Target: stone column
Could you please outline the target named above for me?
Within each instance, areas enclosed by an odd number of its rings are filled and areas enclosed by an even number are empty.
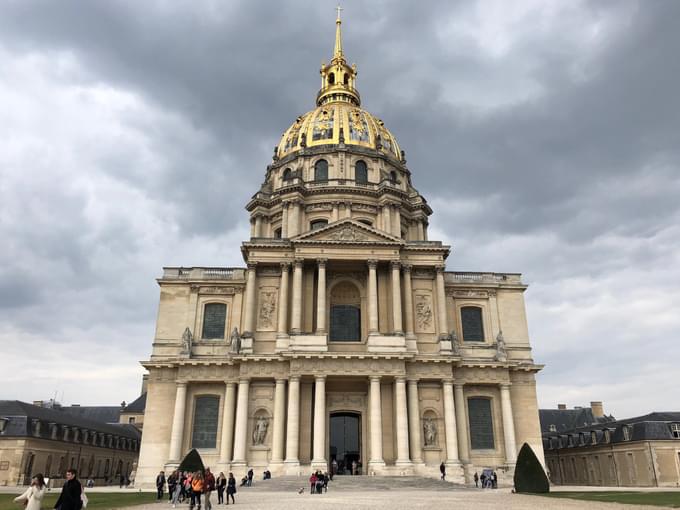
[[[369,464],[373,465],[384,466],[382,443],[382,420],[380,376],[370,376],[370,459]]]
[[[506,457],[506,463],[513,466],[516,462],[516,445],[513,414],[510,393],[510,384],[501,384],[500,387],[501,398],[502,416],[504,436]]]
[[[239,381],[235,423],[233,464],[245,465],[247,461],[246,456],[247,435],[248,415],[249,387],[249,379],[240,379]]]
[[[262,237],[262,216],[258,214],[258,215],[255,216],[255,228],[254,237]]]
[[[289,217],[288,219],[289,206],[288,202],[282,202],[282,212],[281,235],[282,238],[288,238],[288,229]]]
[[[402,264],[404,279],[404,292],[405,324],[405,331],[407,339],[415,339],[414,326],[413,292],[412,287],[411,274],[412,266]]]
[[[369,314],[369,335],[379,335],[378,308],[377,277],[377,260],[368,260],[369,273],[368,274],[368,296],[369,304],[368,302]]]
[[[289,380],[288,397],[287,422],[286,453],[285,463],[296,465],[299,464],[299,429],[300,407],[299,396],[300,398],[300,380],[299,376],[290,376]]]
[[[184,432],[184,425],[186,405],[187,382],[177,382],[176,391],[175,407],[173,417],[170,445],[169,454],[169,462],[177,462],[181,461],[182,451],[182,444]]]
[[[418,379],[408,379],[408,411],[409,433],[410,436],[409,441],[411,456],[411,460],[415,463],[422,463],[421,430],[420,410],[419,406],[418,383]]]
[[[303,260],[301,259],[296,259],[294,263],[293,284],[291,334],[300,334],[301,330],[302,312],[302,292]]]
[[[428,228],[429,224],[425,221],[424,223],[423,221],[423,240],[426,241],[428,240]]]
[[[401,238],[401,221],[400,214],[399,205],[395,204],[392,213],[392,234],[397,237]]]
[[[405,377],[396,377],[394,386],[396,401],[396,424],[397,446],[397,455],[396,464],[410,464],[409,453],[409,434],[406,393],[406,381]]]
[[[286,383],[286,379],[276,379],[275,388],[274,406],[273,427],[272,450],[271,463],[279,463],[283,461],[284,445],[285,417]]]
[[[337,202],[333,202],[332,205],[331,222],[336,222],[339,218],[339,203]]]
[[[350,201],[346,202],[345,203],[345,218],[350,219],[352,218],[352,202],[348,202]]]
[[[326,333],[326,259],[317,259],[318,267],[318,276],[317,299],[317,322],[316,335],[322,335]]]
[[[279,292],[277,326],[277,338],[284,338],[288,337],[287,325],[288,313],[288,291],[289,269],[290,264],[286,262],[280,264],[281,268],[281,276]]]
[[[385,204],[382,209],[383,211],[383,230],[391,235],[392,231],[392,226],[391,213],[390,208],[391,210],[391,204]]]
[[[423,224],[422,220],[418,220],[417,223],[417,240],[421,241],[425,239],[424,236],[424,231]]]
[[[401,286],[400,279],[400,263],[397,261],[391,261],[392,300],[393,330],[394,335],[403,335],[402,314]]]
[[[315,381],[314,423],[313,452],[312,464],[321,464],[326,465],[325,445],[326,433],[326,410],[325,387],[325,376],[316,376]]]
[[[456,420],[457,426],[459,453],[460,458],[463,463],[470,463],[470,458],[468,442],[468,425],[466,409],[466,403],[464,395],[464,383],[454,383],[455,405]]]
[[[256,299],[256,263],[248,263],[247,276],[246,291],[245,308],[244,321],[242,329],[242,336],[247,337],[252,337],[253,335],[255,324],[254,326]]]
[[[446,459],[446,464],[459,464],[458,447],[458,440],[456,427],[455,408],[453,390],[453,382],[450,380],[442,380],[443,393],[444,413],[447,452]]]
[[[289,226],[288,233],[291,238],[296,236],[299,232],[300,224],[300,205],[299,201],[292,201],[290,204],[292,210],[289,214]]]
[[[444,339],[448,338],[448,330],[447,315],[446,300],[444,276],[444,266],[436,266],[436,283],[438,320],[439,338]]]
[[[251,238],[255,237],[255,223],[254,218],[251,217],[250,220],[250,236]]]
[[[228,464],[232,459],[234,424],[235,398],[236,386],[234,382],[226,382],[223,410],[222,431],[221,439],[220,460],[220,464]]]

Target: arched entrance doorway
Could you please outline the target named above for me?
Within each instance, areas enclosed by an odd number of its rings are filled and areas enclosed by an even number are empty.
[[[333,287],[330,294],[330,328],[329,341],[361,341],[361,298],[359,290],[354,284],[348,281],[343,281]]]
[[[330,436],[329,440],[330,450],[329,458],[334,467],[333,461],[337,461],[337,469],[336,473],[340,475],[347,474],[352,474],[352,463],[360,463],[361,441],[361,417],[360,413],[346,412],[331,413],[330,420]]]

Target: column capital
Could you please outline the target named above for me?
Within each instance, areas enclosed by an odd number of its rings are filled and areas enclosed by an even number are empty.
[[[283,209],[287,209],[289,207],[289,203],[286,199],[286,201],[282,201],[281,205]]]
[[[326,264],[328,260],[327,258],[317,258],[316,261],[319,267],[325,267]]]
[[[454,382],[453,379],[450,379],[446,378],[441,380],[442,384],[442,385],[447,386],[453,386]]]
[[[401,266],[401,262],[397,260],[391,260],[390,263],[391,269],[399,269]]]
[[[397,382],[401,382],[405,383],[407,381],[407,377],[404,375],[398,375],[394,377],[396,383]]]
[[[380,382],[381,378],[381,376],[379,375],[372,375],[368,377],[371,382]]]
[[[326,375],[315,375],[315,381],[318,382],[325,382],[326,379]]]
[[[375,269],[377,266],[378,262],[379,261],[374,259],[370,259],[366,261],[369,268],[370,269]]]
[[[283,262],[280,262],[280,266],[282,271],[288,271],[291,265],[291,263],[287,261]]]
[[[465,383],[461,381],[458,381],[454,380],[454,384],[453,382],[455,388],[463,388],[465,385]]]
[[[250,378],[248,377],[240,377],[238,381],[239,384],[249,383],[250,382]]]
[[[292,382],[299,382],[301,378],[301,376],[299,375],[290,375],[288,378],[289,381]]]
[[[247,264],[247,268],[249,271],[252,270],[256,270],[257,264],[257,262],[248,262]]]
[[[420,380],[420,378],[416,376],[407,376],[406,378],[408,383],[413,384],[418,384],[418,383]]]
[[[278,384],[284,384],[287,382],[287,378],[283,377],[276,377],[275,379],[275,383]]]
[[[227,387],[231,386],[235,386],[236,384],[236,382],[234,381],[224,381],[224,382]]]
[[[411,273],[413,267],[412,264],[406,264],[402,263],[401,266],[404,273]]]
[[[177,387],[186,387],[188,383],[187,381],[177,381],[176,384]]]
[[[510,383],[499,383],[499,387],[502,389],[510,389],[510,388],[512,384]]]
[[[294,260],[294,264],[296,267],[301,266],[304,264],[304,258],[295,258]]]
[[[434,267],[437,274],[443,273],[445,270],[445,265],[438,265]]]

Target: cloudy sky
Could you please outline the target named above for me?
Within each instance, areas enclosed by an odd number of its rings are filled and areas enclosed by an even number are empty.
[[[604,400],[605,410],[621,418],[654,410],[680,410],[676,389],[680,351],[680,30],[680,1],[560,1],[368,2],[344,1],[344,40],[347,57],[358,65],[363,106],[383,119],[405,149],[414,183],[432,205],[431,237],[453,245],[448,270],[522,272],[529,286],[526,301],[535,360],[547,365],[539,377],[539,405],[587,405],[590,400]],[[312,108],[318,85],[318,65],[332,54],[335,2],[168,1],[90,2],[5,0],[0,6],[0,369],[0,399],[36,400],[57,396],[66,403],[113,404],[138,396],[142,370],[137,362],[149,356],[158,302],[157,278],[163,265],[243,265],[238,245],[249,235],[244,205],[261,183],[275,143],[296,116]]]

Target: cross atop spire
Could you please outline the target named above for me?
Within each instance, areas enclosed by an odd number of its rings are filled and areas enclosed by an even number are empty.
[[[338,5],[336,8],[337,13],[336,24],[336,32],[334,52],[333,58],[342,58],[343,56],[342,44],[341,27],[342,22],[340,16],[340,14],[343,9]]]

